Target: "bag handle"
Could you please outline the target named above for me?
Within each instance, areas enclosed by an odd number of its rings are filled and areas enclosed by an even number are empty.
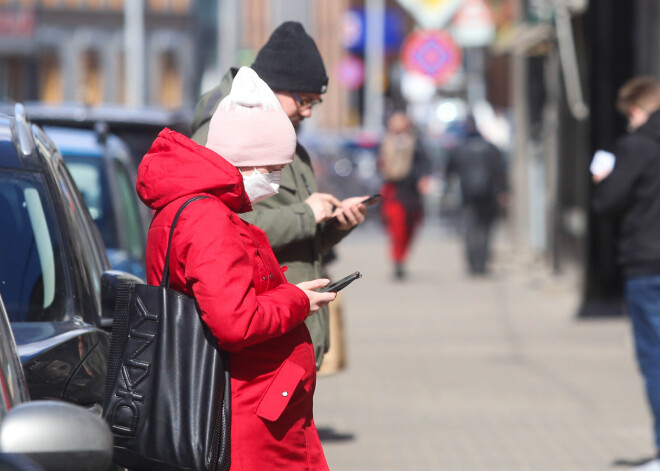
[[[184,202],[177,212],[173,220],[171,228],[169,233],[168,242],[164,266],[163,273],[160,286],[163,287],[169,288],[169,263],[171,242],[176,224],[180,215],[187,205],[197,200],[208,198],[208,196],[199,195],[199,196],[193,197]]]

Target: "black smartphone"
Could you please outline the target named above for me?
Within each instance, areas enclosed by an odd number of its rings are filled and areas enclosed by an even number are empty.
[[[377,200],[381,197],[380,193],[377,193],[373,195],[366,199],[361,202],[363,204],[368,204],[375,200]]]
[[[362,277],[361,272],[357,271],[353,273],[333,283],[332,283],[325,287],[320,289],[319,292],[337,292],[341,290],[347,286],[355,280]]]

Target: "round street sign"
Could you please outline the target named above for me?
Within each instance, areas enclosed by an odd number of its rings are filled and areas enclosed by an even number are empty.
[[[409,34],[402,47],[401,60],[406,72],[418,72],[433,78],[437,86],[441,86],[447,83],[457,72],[460,68],[462,61],[461,51],[448,33],[440,30],[421,30]]]
[[[363,61],[357,57],[349,55],[342,58],[337,64],[335,72],[339,82],[345,89],[354,90],[360,87],[364,83],[365,77],[365,67]]]

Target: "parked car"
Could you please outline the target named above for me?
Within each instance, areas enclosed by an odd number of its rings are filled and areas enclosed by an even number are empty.
[[[29,395],[6,310],[0,296],[0,469],[4,471],[32,471],[36,470],[103,471],[108,469],[111,464],[112,454],[112,437],[109,428],[99,415],[79,406],[62,402],[50,401],[39,401],[29,402]]]
[[[69,103],[54,105],[50,105],[39,102],[26,102],[25,106],[28,116],[33,123],[44,126],[48,125],[72,127],[84,129],[94,129],[98,123],[105,123],[109,131],[123,140],[131,150],[131,156],[137,165],[149,149],[160,131],[167,127],[190,137],[190,125],[194,110],[190,107],[173,110],[151,106],[137,107],[131,107],[107,104],[92,107],[81,103]]]
[[[137,171],[126,144],[116,136],[108,132],[108,127],[100,123],[94,130],[47,126],[42,127],[47,135],[54,141],[83,197],[92,217],[99,229],[110,261],[113,268],[129,272],[141,278],[146,278],[145,267],[146,234],[150,217],[150,210],[138,200],[135,189],[135,178]]]
[[[14,333],[30,394],[33,399],[60,399],[98,408],[102,404],[112,315],[112,293],[103,305],[102,291],[104,274],[111,268],[100,234],[56,146],[40,127],[27,122],[23,107],[18,103],[12,117],[0,115],[0,219],[3,223],[0,233],[0,289]],[[128,274],[121,274],[129,279],[141,280]]]

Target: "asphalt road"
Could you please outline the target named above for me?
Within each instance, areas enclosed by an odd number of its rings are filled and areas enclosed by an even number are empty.
[[[332,471],[445,470],[549,471],[622,470],[630,463],[653,454],[650,420],[634,358],[628,320],[624,317],[578,320],[575,315],[580,302],[579,276],[571,270],[559,277],[551,276],[543,264],[517,253],[505,235],[499,234],[492,277],[474,280],[464,275],[461,245],[456,238],[432,222],[425,227],[415,244],[408,267],[409,277],[403,282],[394,282],[387,256],[386,240],[376,223],[354,232],[338,248],[339,259],[330,268],[336,278],[360,269],[364,276],[342,292],[348,367],[339,373],[318,378],[315,400],[315,418]]]

